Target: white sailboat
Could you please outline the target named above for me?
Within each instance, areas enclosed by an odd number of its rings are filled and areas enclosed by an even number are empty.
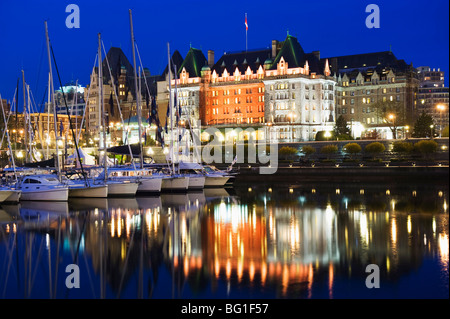
[[[116,179],[112,176],[109,176],[108,167],[106,143],[106,133],[105,131],[106,127],[104,102],[103,98],[99,98],[100,108],[102,116],[102,140],[103,144],[102,151],[104,168],[103,172],[97,180],[103,180],[107,186],[108,190],[108,196],[133,196],[136,194],[139,184],[139,182],[135,180],[124,180]],[[98,82],[99,92],[98,96],[103,97],[103,81],[102,60],[101,39],[101,35],[99,32],[98,37]]]
[[[56,167],[57,175],[42,173],[35,171],[33,175],[25,175],[17,182],[17,188],[21,190],[21,200],[46,201],[67,201],[68,199],[69,190],[67,186],[62,183],[60,169],[57,142],[56,145]],[[52,79],[52,69],[50,53],[50,48],[47,24],[45,20],[45,27],[47,50],[48,63],[49,65],[50,79]],[[50,85],[49,89],[52,93],[52,105],[55,105],[53,81],[50,81]],[[54,121],[55,127],[57,122],[56,109],[54,106],[53,111]],[[57,137],[57,131],[55,128],[55,141]]]
[[[26,201],[68,201],[68,196],[69,190],[67,186],[61,183],[56,175],[50,174],[38,174],[34,175],[27,175],[23,177],[20,183],[21,197],[20,199]]]

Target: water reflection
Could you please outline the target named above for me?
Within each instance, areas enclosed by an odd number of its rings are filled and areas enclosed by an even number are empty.
[[[267,298],[374,298],[373,292],[365,287],[365,266],[373,263],[379,265],[384,291],[378,297],[429,297],[448,298],[448,187],[391,185],[389,189],[365,185],[238,185],[233,189],[217,189],[194,193],[120,199],[93,199],[63,203],[43,203],[26,202],[19,205],[2,205],[0,211],[0,255],[2,259],[0,283],[3,298],[228,298],[258,297]],[[80,267],[82,288],[69,290],[65,286],[65,267],[73,262]]]

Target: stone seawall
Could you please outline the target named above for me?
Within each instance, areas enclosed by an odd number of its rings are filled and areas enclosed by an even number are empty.
[[[279,167],[276,173],[272,174],[259,174],[259,167],[241,167],[236,178],[236,182],[263,181],[311,182],[315,181],[320,182],[329,181],[338,182],[336,181],[355,182],[382,182],[409,181],[435,181],[441,183],[448,183],[449,173],[449,166],[429,166],[401,167],[369,167]]]

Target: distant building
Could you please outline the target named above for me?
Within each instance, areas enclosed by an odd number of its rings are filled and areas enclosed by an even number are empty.
[[[80,85],[76,83],[71,82],[62,87],[55,91],[56,110],[57,114],[74,115],[79,116],[83,116],[85,109],[86,104],[84,98],[84,92],[85,88]],[[49,111],[52,112],[52,110]]]
[[[139,97],[141,102],[141,116],[146,119],[148,118],[151,102],[151,96],[156,96],[156,83],[160,76],[154,77],[150,76],[150,71],[146,68],[137,70],[139,91],[139,95],[137,97],[135,88],[134,75],[134,68],[120,48],[112,47],[108,52],[102,63],[103,75],[103,99],[105,114],[101,113],[99,97],[98,72],[98,67],[95,67],[91,75],[90,86],[89,84],[83,93],[87,103],[86,116],[86,128],[93,137],[98,141],[102,126],[103,118],[105,118],[108,134],[107,146],[121,144],[123,138],[122,134],[123,126],[128,126],[124,120],[136,115],[136,98]]]
[[[449,125],[449,88],[445,86],[445,73],[439,69],[432,69],[426,65],[421,67],[417,68],[420,82],[417,98],[418,111],[420,113],[424,112],[432,116],[439,130],[440,130]]]
[[[359,133],[363,137],[372,136],[375,130],[379,138],[392,138],[392,132],[377,114],[375,106],[377,102],[394,101],[399,102],[403,108],[404,119],[399,119],[402,123],[412,125],[418,115],[416,98],[419,82],[414,68],[403,60],[397,59],[391,51],[380,52],[334,57],[329,57],[331,71],[337,75],[336,98],[336,117],[343,116],[352,127],[354,137],[358,137]],[[396,137],[400,138],[403,131],[401,129]]]

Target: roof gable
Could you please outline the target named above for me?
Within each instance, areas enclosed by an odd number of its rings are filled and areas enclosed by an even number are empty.
[[[285,62],[287,62],[290,68],[304,67],[305,57],[305,52],[296,38],[290,35],[288,35],[282,46],[280,50],[276,56],[272,64],[271,69],[276,69],[279,62],[282,56],[284,58]]]

